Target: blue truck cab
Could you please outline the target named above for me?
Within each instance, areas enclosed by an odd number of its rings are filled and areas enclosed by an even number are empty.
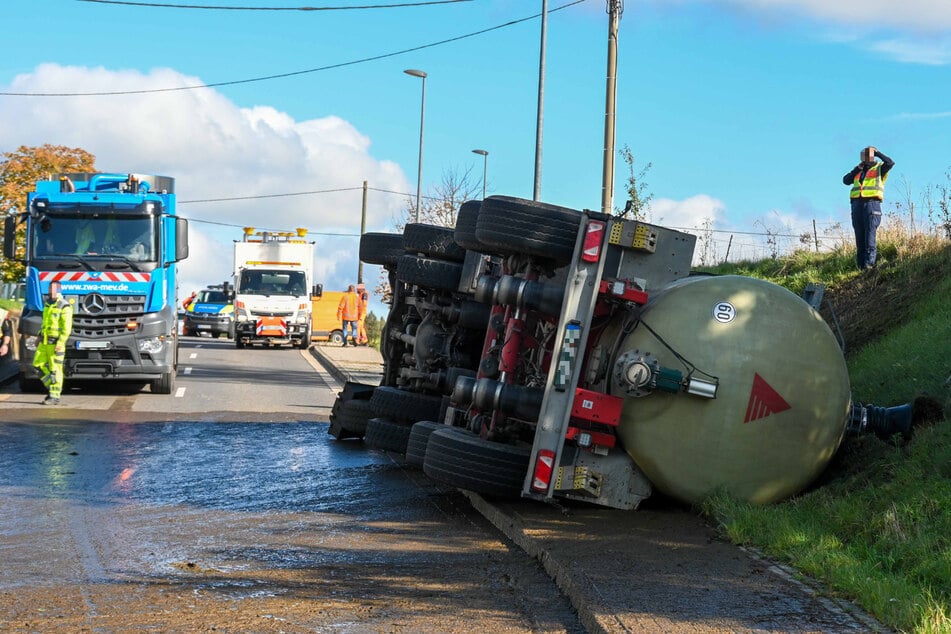
[[[187,220],[176,216],[174,181],[171,177],[133,174],[98,173],[94,174],[66,174],[36,183],[35,191],[28,194],[26,211],[6,218],[4,254],[8,259],[20,259],[26,266],[26,299],[20,322],[20,386],[25,392],[39,389],[38,373],[32,364],[42,321],[43,302],[52,281],[60,281],[63,295],[74,305],[73,331],[67,343],[64,371],[67,385],[75,381],[129,381],[149,383],[153,392],[170,395],[174,390],[178,354],[176,263],[188,257]],[[17,258],[16,229],[25,224],[25,253]]]

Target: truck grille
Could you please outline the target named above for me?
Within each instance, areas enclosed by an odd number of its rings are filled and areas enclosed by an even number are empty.
[[[88,338],[105,338],[128,333],[126,325],[131,319],[139,318],[144,314],[146,297],[142,295],[120,296],[97,295],[96,299],[89,296],[83,297],[77,304],[74,311],[73,328],[73,335]]]

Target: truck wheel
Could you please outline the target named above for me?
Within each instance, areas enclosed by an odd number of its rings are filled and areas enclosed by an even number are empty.
[[[457,263],[409,255],[405,255],[399,259],[397,271],[397,278],[406,283],[437,290],[454,291],[458,288],[462,273],[462,265]]]
[[[236,336],[235,337],[235,347],[238,349],[242,349],[246,346],[245,345],[243,341],[240,337]]]
[[[21,373],[18,377],[19,390],[23,393],[40,393],[45,391],[41,381],[34,379],[27,379]]]
[[[478,215],[476,232],[477,238],[491,250],[501,255],[518,254],[523,253],[552,260],[559,266],[571,261],[581,219],[579,212],[568,208],[522,199],[505,196],[491,196],[483,201]]]
[[[340,330],[335,330],[330,333],[329,338],[329,342],[333,344],[339,345],[343,343],[343,332]]]
[[[161,394],[170,394],[174,391],[175,385],[176,370],[175,369],[163,374],[161,378],[151,381],[151,389],[152,393]]]
[[[364,444],[372,448],[397,452],[401,454],[405,453],[411,429],[411,425],[394,421],[386,418],[377,418],[368,419],[364,439]]]
[[[339,440],[347,438],[363,438],[366,432],[368,420],[374,416],[369,400],[360,400],[352,399],[341,402],[337,412],[331,414],[331,424],[328,432]]]
[[[359,249],[359,259],[365,263],[386,266],[395,266],[400,257],[404,256],[403,238],[402,234],[382,233],[366,233],[361,237]]]
[[[309,349],[311,344],[311,332],[309,327],[302,336],[299,346],[300,349],[305,350]]]
[[[406,459],[407,463],[415,466],[422,467],[424,462],[426,448],[428,443],[429,436],[436,430],[446,426],[440,423],[429,421],[419,421],[412,426],[408,440],[406,450]]]
[[[405,226],[403,235],[404,249],[407,253],[420,254],[431,257],[456,262],[463,262],[465,258],[465,249],[456,243],[454,239],[454,232],[453,228],[417,223],[410,223]]]
[[[485,440],[470,431],[461,428],[447,427],[432,432],[429,437],[424,460],[423,468],[426,475],[436,480],[464,489],[500,498],[516,498],[520,496],[530,462],[530,449]]]
[[[420,420],[431,420],[438,419],[442,400],[440,396],[405,391],[391,386],[380,386],[373,391],[370,401],[377,416],[388,418],[399,421],[407,421],[413,423]]]
[[[472,200],[462,203],[457,214],[454,235],[455,242],[459,245],[467,249],[480,252],[486,251],[486,247],[479,241],[476,235],[476,231],[477,221],[482,202],[478,200]]]

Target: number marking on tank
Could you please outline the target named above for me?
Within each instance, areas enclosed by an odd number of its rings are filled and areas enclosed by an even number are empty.
[[[719,323],[730,323],[736,316],[736,308],[729,302],[724,301],[716,303],[713,309],[713,316]]]

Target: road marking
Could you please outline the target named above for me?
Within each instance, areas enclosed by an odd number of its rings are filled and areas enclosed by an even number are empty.
[[[191,353],[189,358],[191,359],[195,359],[197,357],[197,353]]]
[[[192,367],[185,367],[183,373],[185,375],[190,375],[192,371]]]
[[[186,389],[185,387],[180,387],[176,389],[175,398],[179,398],[183,397],[184,393],[185,393]]]

